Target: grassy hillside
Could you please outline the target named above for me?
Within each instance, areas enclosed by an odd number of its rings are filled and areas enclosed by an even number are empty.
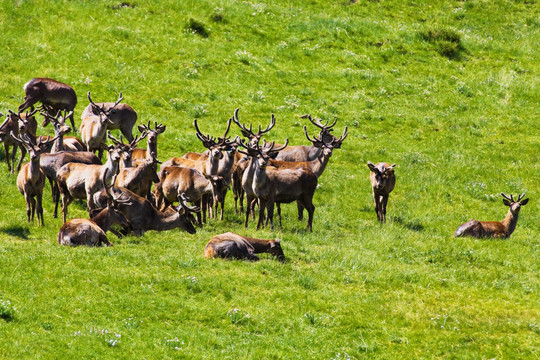
[[[273,112],[278,122],[267,139],[305,145],[303,113],[327,120],[338,119],[336,134],[348,126],[349,136],[333,156],[315,194],[314,232],[310,234],[296,218],[296,205],[284,205],[283,229],[255,231],[253,222],[244,230],[241,217],[232,212],[232,194],[228,194],[225,221],[211,221],[193,235],[177,230],[118,239],[110,233],[114,248],[63,248],[55,242],[61,219],[53,219],[49,185],[44,190],[45,227],[27,224],[24,199],[4,163],[0,164],[0,341],[0,358],[138,358],[427,359],[440,358],[479,359],[538,358],[540,353],[539,255],[540,121],[538,78],[539,69],[540,15],[536,1],[279,1],[0,1],[0,113],[18,107],[24,95],[22,86],[33,77],[50,77],[72,85],[78,96],[77,125],[90,90],[94,101],[114,101],[120,91],[138,113],[140,122],[157,121],[168,126],[159,139],[159,160],[203,149],[191,124],[196,117],[203,132],[219,136],[237,107],[241,122],[266,126]],[[203,247],[213,235],[228,231],[264,238],[281,238],[287,261],[284,265],[266,256],[258,263],[205,260]],[[507,214],[500,193],[526,193],[530,203],[523,207],[517,229],[508,241],[451,237],[458,226],[469,219],[500,220]],[[396,163],[397,184],[388,204],[388,224],[378,225],[372,203],[367,161]],[[70,205],[70,217],[88,217],[83,203]],[[41,133],[53,133],[50,127],[37,129]]]

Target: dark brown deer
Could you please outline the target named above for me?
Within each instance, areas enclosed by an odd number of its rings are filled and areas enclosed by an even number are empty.
[[[25,198],[27,210],[27,218],[28,222],[33,222],[34,214],[37,213],[38,223],[44,226],[42,202],[42,197],[45,180],[45,175],[40,166],[40,157],[42,153],[50,149],[55,139],[49,139],[43,143],[39,138],[36,143],[31,140],[26,133],[23,137],[11,133],[10,135],[25,146],[30,156],[30,162],[24,164],[21,169],[17,177],[17,186],[20,192]]]
[[[396,180],[394,172],[394,168],[396,164],[389,165],[391,164],[380,162],[375,165],[368,160],[367,164],[370,170],[370,179],[372,186],[375,209],[377,215],[377,219],[382,223],[386,223],[386,212],[387,204],[390,192],[394,189]]]
[[[147,148],[143,149],[135,148],[133,151],[132,157],[134,165],[137,166],[141,164],[145,160],[151,160],[155,157],[157,157],[158,152],[157,143],[158,135],[163,133],[166,129],[165,125],[155,123],[153,130],[150,126],[150,120],[147,124],[139,125],[138,128],[141,133],[141,139],[147,137]]]
[[[280,262],[285,262],[285,257],[280,243],[280,239],[268,240],[253,238],[239,235],[231,232],[226,233],[214,236],[207,244],[204,251],[204,256],[207,258],[215,258],[219,257],[227,259],[245,259],[253,261],[259,261],[259,257],[254,254],[261,253],[269,253],[277,258]]]
[[[93,102],[89,91],[87,95],[93,109],[96,109],[98,114],[96,115],[92,113],[83,118],[80,129],[81,137],[83,142],[86,146],[86,150],[92,152],[98,151],[98,156],[101,160],[103,150],[103,146],[105,143],[105,137],[108,127],[113,124],[113,123],[110,117],[113,113],[117,105],[123,100],[122,93],[120,93],[117,101],[112,106],[105,108],[99,106]],[[132,139],[131,133],[129,139],[130,142]]]
[[[289,203],[295,201],[299,201],[308,212],[308,216],[307,229],[312,230],[313,215],[315,208],[313,204],[313,197],[317,184],[317,177],[312,171],[306,168],[288,169],[279,169],[268,165],[271,157],[288,145],[288,138],[281,148],[274,148],[274,143],[268,144],[265,143],[262,147],[258,145],[245,144],[238,137],[239,144],[249,150],[248,153],[251,157],[249,168],[244,172],[242,183],[247,199],[246,219],[245,226],[247,227],[250,212],[253,205],[253,199],[256,198],[259,206],[259,218],[257,229],[264,225],[264,210],[266,209],[268,218],[266,222],[270,222],[271,229],[273,229],[273,219],[274,203]]]
[[[517,200],[513,200],[513,195],[508,196],[502,193],[504,205],[509,206],[509,210],[504,220],[499,222],[495,221],[479,221],[473,219],[461,225],[455,232],[454,237],[471,236],[477,238],[509,238],[514,231],[516,227],[521,207],[528,203],[529,198],[522,200],[525,195],[524,193],[519,196]]]
[[[24,85],[25,97],[24,102],[19,106],[18,110],[19,114],[28,108],[34,109],[34,104],[41,102],[45,109],[52,115],[56,114],[60,110],[73,111],[77,103],[77,97],[73,88],[68,85],[49,78],[34,78]],[[70,118],[72,128],[75,128],[73,113],[71,113],[69,118]]]
[[[17,114],[16,114],[11,111],[9,111],[4,122],[0,126],[0,142],[3,142],[5,151],[5,158],[8,166],[8,170],[12,175],[16,169],[17,173],[20,170],[24,157],[26,154],[26,149],[23,144],[19,141],[13,138],[10,134],[13,133],[16,137],[20,135],[19,130],[19,126],[18,122],[19,118]],[[20,148],[21,152],[20,158],[16,168],[15,167],[15,160],[17,148]],[[10,157],[10,148],[12,148],[11,155],[11,160]]]
[[[139,236],[145,232],[151,230],[163,231],[178,228],[182,229],[191,234],[197,233],[194,226],[195,219],[192,213],[200,211],[197,207],[188,206],[185,194],[180,194],[178,199],[180,204],[176,209],[168,208],[163,212],[156,209],[147,198],[142,197],[122,187],[112,187],[111,192],[116,199],[123,200],[130,200],[130,205],[119,203],[119,209],[130,223],[130,231]],[[95,202],[100,209],[106,206],[108,197],[104,189],[94,195]]]
[[[94,246],[113,246],[107,238],[106,233],[114,223],[123,226],[130,226],[122,212],[118,210],[118,202],[123,201],[112,196],[107,186],[105,186],[105,190],[109,196],[107,207],[102,210],[95,216],[90,219],[73,219],[64,224],[61,228],[58,234],[57,238],[59,245],[66,245],[75,246],[79,245]],[[129,200],[124,200],[125,204],[129,205]],[[107,175],[105,171],[104,177]]]
[[[101,102],[95,103],[91,102],[84,110],[81,116],[83,120],[88,117],[95,116],[99,116],[99,114],[107,114],[109,121],[107,128],[111,130],[119,129],[126,139],[130,142],[133,140],[132,129],[137,121],[137,113],[129,104],[120,104],[117,102]]]

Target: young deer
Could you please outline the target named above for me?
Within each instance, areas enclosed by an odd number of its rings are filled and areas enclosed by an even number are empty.
[[[461,225],[455,232],[454,237],[471,236],[477,238],[509,238],[514,231],[516,227],[521,207],[528,203],[529,198],[522,200],[525,195],[524,193],[519,196],[517,200],[513,200],[513,195],[508,196],[502,193],[504,205],[509,206],[509,210],[504,220],[499,222],[495,221],[479,221],[473,219]]]
[[[368,161],[367,164],[371,172],[370,174],[370,178],[372,186],[375,209],[377,215],[377,219],[382,223],[386,223],[386,208],[390,192],[394,189],[396,178],[395,180],[394,168],[397,164],[380,163],[374,164]]]
[[[105,190],[109,196],[109,200],[106,208],[102,210],[95,216],[90,219],[73,219],[64,224],[59,231],[57,239],[60,245],[69,245],[74,246],[78,245],[95,246],[113,246],[107,238],[106,233],[114,223],[124,226],[128,226],[129,224],[126,218],[118,209],[118,203],[125,203],[129,206],[130,200],[121,200],[111,195],[109,188],[105,185]],[[106,176],[107,170],[103,176]]]
[[[270,240],[265,240],[243,236],[230,232],[214,236],[207,244],[204,251],[204,256],[207,258],[215,258],[219,257],[227,259],[245,259],[253,261],[258,261],[259,257],[254,254],[259,253],[269,253],[276,257],[280,262],[285,262],[285,258],[280,243],[280,239]]]
[[[37,211],[38,223],[44,226],[42,202],[42,195],[45,182],[45,175],[40,166],[40,156],[43,152],[47,151],[55,140],[55,138],[42,142],[40,137],[37,143],[33,142],[30,137],[26,134],[21,137],[11,133],[10,135],[25,146],[30,156],[30,162],[24,164],[21,169],[17,177],[17,186],[20,192],[25,198],[27,210],[27,218],[28,222],[33,222],[34,215]]]

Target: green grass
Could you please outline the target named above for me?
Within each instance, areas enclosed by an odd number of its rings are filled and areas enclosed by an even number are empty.
[[[538,358],[540,353],[539,254],[540,129],[538,77],[539,11],[535,1],[271,1],[4,1],[0,1],[0,112],[18,107],[24,95],[22,86],[33,77],[51,77],[72,85],[79,96],[76,119],[87,104],[84,94],[91,90],[94,101],[113,101],[120,91],[139,114],[140,122],[159,121],[168,127],[159,139],[159,160],[203,149],[191,124],[195,116],[203,133],[219,135],[238,106],[241,122],[267,125],[273,112],[278,122],[267,138],[305,145],[300,115],[308,113],[326,120],[338,117],[337,133],[348,125],[349,135],[341,149],[335,152],[315,194],[314,233],[308,233],[296,218],[294,205],[283,206],[283,229],[255,231],[253,221],[245,231],[228,195],[224,222],[211,221],[193,236],[181,231],[149,232],[139,238],[109,236],[114,248],[63,248],[55,243],[61,220],[53,219],[49,185],[44,189],[45,227],[27,224],[24,200],[16,188],[16,177],[0,164],[0,358],[141,358],[426,359],[441,358],[480,359]],[[205,244],[213,235],[229,231],[264,238],[280,238],[288,261],[284,265],[264,255],[261,262],[209,261],[202,256]],[[516,231],[509,240],[453,239],[453,231],[467,219],[501,220],[507,212],[499,193],[526,193],[531,200],[522,210]],[[396,163],[397,185],[389,200],[387,225],[379,226],[373,209],[366,160]],[[85,204],[71,204],[70,217],[86,217]],[[38,129],[42,133],[52,133],[52,128]]]

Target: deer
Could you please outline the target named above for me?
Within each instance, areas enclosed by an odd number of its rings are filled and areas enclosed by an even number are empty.
[[[145,159],[147,160],[151,160],[155,157],[157,157],[157,141],[158,135],[162,133],[166,130],[166,126],[155,122],[154,130],[150,126],[150,120],[147,124],[139,125],[138,128],[141,133],[141,139],[147,137],[147,148],[143,149],[135,148],[133,151],[132,157],[135,167],[143,163]]]
[[[108,114],[109,121],[107,126],[109,130],[119,129],[126,139],[130,142],[133,140],[132,129],[137,120],[137,113],[129,104],[120,104],[118,102],[101,102],[95,103],[91,102],[84,110],[81,116],[82,121],[83,120],[88,117],[98,116],[101,114]]]
[[[72,112],[77,104],[77,97],[73,88],[68,85],[53,79],[47,78],[34,78],[24,85],[25,96],[24,101],[18,108],[18,112],[20,113],[29,108],[34,111],[34,104],[41,101],[43,108],[49,111],[51,115],[56,114],[58,110],[65,110],[71,112],[69,118],[73,129],[75,126]]]
[[[279,169],[268,165],[270,158],[288,145],[288,139],[280,148],[275,148],[275,143],[264,143],[262,147],[257,144],[254,146],[249,143],[245,143],[237,137],[238,144],[247,149],[251,159],[247,170],[243,174],[242,183],[247,199],[246,219],[244,226],[247,227],[250,212],[256,198],[259,206],[259,217],[257,229],[264,227],[264,210],[267,210],[268,221],[273,231],[273,217],[274,203],[287,203],[298,200],[308,212],[307,230],[312,231],[313,216],[315,208],[313,204],[313,196],[318,182],[315,174],[309,169],[303,167],[292,169]]]
[[[524,199],[525,193],[519,195],[518,199],[514,200],[513,195],[509,196],[501,192],[503,199],[503,204],[509,207],[509,209],[505,219],[499,222],[495,221],[480,221],[472,219],[469,221],[461,225],[455,232],[454,237],[471,236],[477,238],[509,238],[515,230],[518,220],[521,207],[527,204],[530,198]]]
[[[110,192],[109,187],[105,184],[105,190],[109,197],[107,206],[96,215],[90,219],[73,219],[63,224],[58,234],[57,238],[59,245],[66,245],[75,246],[79,245],[94,246],[114,246],[107,238],[106,233],[114,223],[123,226],[130,226],[122,212],[118,210],[118,203],[120,202],[129,205],[131,201],[115,198]],[[104,177],[106,177],[107,172],[105,170]]]
[[[43,142],[39,139],[35,143],[26,133],[21,137],[12,132],[9,135],[25,146],[30,156],[30,162],[24,164],[21,169],[17,177],[17,186],[21,194],[25,197],[27,212],[27,222],[33,222],[35,213],[37,213],[38,225],[44,226],[42,202],[42,197],[45,180],[45,175],[40,166],[40,155],[44,152],[51,146],[55,139],[49,139]]]
[[[216,204],[223,201],[224,188],[227,189],[226,181],[222,176],[202,174],[195,169],[182,167],[166,167],[162,169],[160,181],[154,191],[157,206],[162,210],[177,200],[178,195],[184,193],[190,202],[201,204],[202,200],[205,195],[210,195]],[[201,205],[202,213],[202,222],[200,214],[197,215],[198,223],[206,222],[206,208]]]
[[[161,163],[155,156],[155,154],[151,154],[153,155],[152,159],[145,159],[138,167],[129,167],[121,169],[119,172],[115,185],[127,188],[128,189],[141,196],[146,197],[151,201],[151,191],[152,183],[158,183],[160,180],[157,174],[157,165]]]
[[[120,93],[117,101],[111,106],[106,108],[99,106],[92,101],[90,91],[89,91],[87,95],[90,104],[97,114],[91,113],[82,119],[80,130],[82,140],[86,147],[86,150],[92,152],[98,151],[98,157],[101,158],[103,150],[102,144],[104,144],[105,137],[108,126],[114,124],[110,117],[113,113],[117,105],[123,100],[122,93]],[[133,139],[130,133],[129,142]]]
[[[386,223],[386,209],[389,196],[395,186],[395,182],[396,180],[394,170],[395,164],[390,165],[389,163],[381,162],[374,164],[368,160],[367,164],[370,170],[370,180],[372,185],[372,189],[375,209],[377,215],[377,219],[382,223]]]
[[[143,133],[140,138],[138,135],[128,144],[124,143],[122,136],[121,134],[119,139],[115,137],[108,130],[107,137],[112,140],[114,144],[118,146],[122,149],[122,153],[120,165],[120,170],[129,168],[133,168],[133,153],[139,141],[143,139],[146,135]],[[154,160],[152,157],[150,159]]]
[[[62,110],[59,110],[56,115],[52,115],[48,112],[40,111],[41,115],[46,119],[47,124],[52,122],[55,133],[55,135],[59,135],[56,141],[51,150],[51,153],[54,153],[62,151],[85,151],[86,147],[80,139],[76,137],[65,137],[65,134],[70,132],[73,129],[65,123],[65,119],[69,117],[72,112],[68,113],[64,110],[62,115]]]
[[[258,261],[260,258],[254,254],[261,253],[269,253],[275,257],[281,262],[285,262],[285,257],[281,245],[281,239],[270,240],[260,239],[243,236],[232,232],[216,235],[206,244],[204,251],[204,256],[209,259],[214,258],[236,259],[241,260],[246,259],[252,261]]]
[[[26,149],[21,143],[9,135],[13,132],[16,136],[20,135],[18,122],[19,118],[17,114],[16,114],[11,111],[9,111],[4,122],[0,126],[0,142],[3,142],[4,146],[5,154],[5,158],[8,166],[8,170],[12,175],[15,170],[19,173],[25,154],[26,156]],[[21,155],[18,162],[16,169],[15,166],[15,160],[17,148],[21,148]],[[10,158],[10,147],[12,148],[11,157],[11,161]]]
[[[104,172],[107,171],[106,183],[110,183],[114,175],[118,173],[121,154],[121,147],[110,145],[105,147],[108,152],[108,158],[105,164],[101,165],[91,165],[76,163],[68,163],[64,165],[58,170],[56,178],[59,191],[62,198],[62,204],[63,222],[66,222],[68,206],[74,199],[86,199],[89,212],[95,208],[93,194],[103,187]]]
[[[195,234],[196,230],[193,224],[195,221],[193,214],[201,210],[197,207],[189,206],[185,194],[178,194],[178,200],[180,205],[174,209],[170,207],[163,211],[156,209],[147,198],[142,197],[125,188],[113,186],[110,192],[116,199],[125,200],[130,200],[130,205],[119,203],[119,209],[130,223],[130,227],[129,231],[134,233],[135,236],[141,236],[145,232],[151,230],[164,231],[179,228],[191,234]],[[99,209],[105,207],[108,197],[104,189],[94,195],[94,200]]]

